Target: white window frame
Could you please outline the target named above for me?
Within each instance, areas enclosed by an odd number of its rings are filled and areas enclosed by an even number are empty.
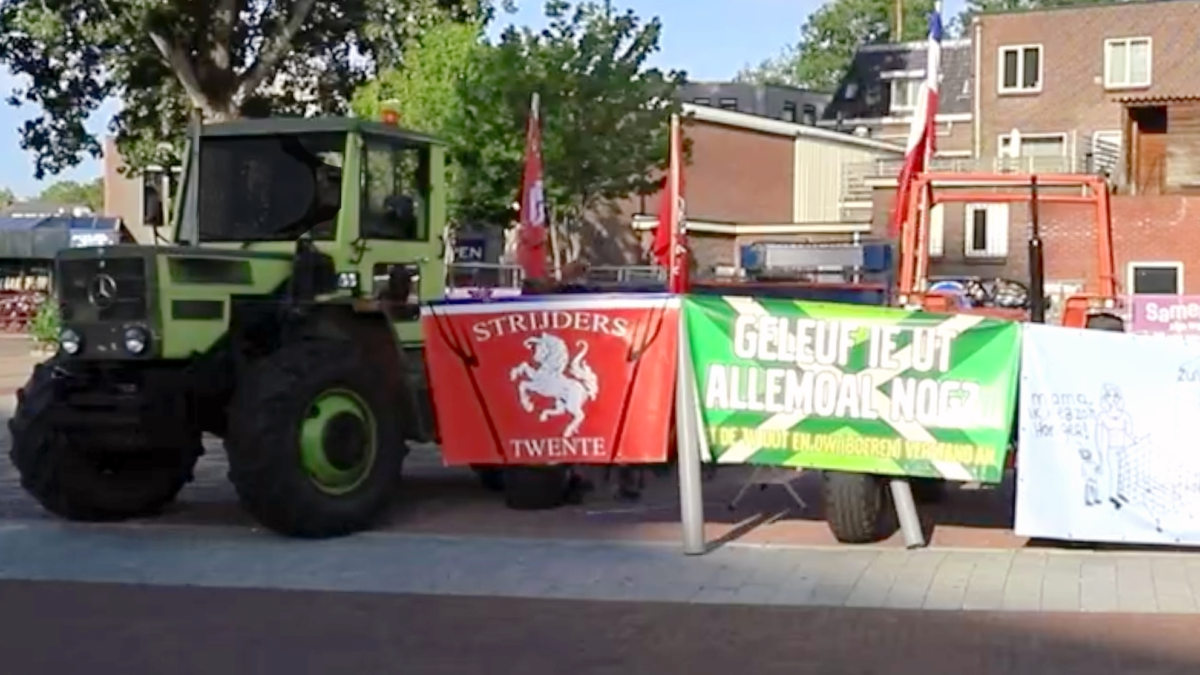
[[[1179,261],[1132,261],[1127,264],[1127,295],[1135,295],[1135,289],[1134,285],[1135,277],[1135,273],[1138,268],[1173,268],[1176,272],[1176,277],[1177,295],[1182,295],[1184,291],[1185,267],[1183,262]]]
[[[1022,142],[1029,140],[1057,139],[1062,141],[1063,151],[1060,156],[1069,156],[1069,134],[1061,132],[1026,133],[1019,130],[1017,131]],[[1005,150],[1005,145],[1011,137],[1011,132],[998,135],[997,145],[998,155]]]
[[[964,206],[963,235],[964,257],[974,259],[996,259],[1008,257],[1008,244],[1011,214],[1008,203],[969,203]],[[987,218],[986,245],[984,249],[976,249],[973,245],[974,214],[978,211],[984,211],[988,214]],[[1000,234],[993,234],[993,227],[999,228]]]
[[[1153,80],[1152,68],[1153,64],[1153,40],[1148,36],[1105,39],[1104,44],[1103,60],[1104,68],[1104,85],[1106,90],[1140,89],[1149,87]],[[1139,42],[1147,43],[1148,61],[1146,68],[1146,82],[1115,81],[1111,66],[1110,51],[1114,45],[1124,45],[1129,53],[1132,45]],[[1127,71],[1130,69],[1131,60],[1127,59],[1126,66]],[[1128,76],[1128,71],[1124,75]]]
[[[944,257],[945,203],[936,203],[930,209],[928,223],[928,249],[930,258],[939,258]]]
[[[912,78],[898,78],[887,80],[889,83],[889,111],[893,114],[906,114],[915,112],[920,94],[920,88],[923,80]],[[896,94],[898,84],[912,90],[911,105],[897,105],[897,99]]]
[[[997,77],[997,89],[999,94],[1035,94],[1041,92],[1044,84],[1044,47],[1040,44],[1025,44],[1021,45],[1005,45],[998,48]],[[1033,49],[1038,52],[1038,63],[1037,86],[1030,88],[1022,87],[1024,63],[1023,55],[1024,50]],[[1005,54],[1012,51],[1017,52],[1017,85],[1013,87],[1004,87],[1004,78]]]

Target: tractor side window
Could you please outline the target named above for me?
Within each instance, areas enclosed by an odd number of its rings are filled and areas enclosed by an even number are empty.
[[[424,241],[428,239],[429,148],[403,144],[395,140],[368,136],[364,140],[364,153],[362,185],[362,210],[360,222],[361,235],[366,238],[418,241]]]

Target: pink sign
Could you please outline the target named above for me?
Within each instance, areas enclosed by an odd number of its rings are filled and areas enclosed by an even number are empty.
[[[1139,334],[1191,336],[1200,336],[1200,296],[1170,295],[1132,295],[1131,300],[1131,332]]]

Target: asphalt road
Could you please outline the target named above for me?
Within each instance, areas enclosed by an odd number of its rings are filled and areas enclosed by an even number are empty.
[[[117,675],[401,673],[405,674],[648,675],[757,673],[887,675],[1032,675],[1183,674],[1200,670],[1199,620],[1195,617],[933,612],[537,600],[127,586],[101,584],[0,582],[0,647],[5,675],[113,674]]]

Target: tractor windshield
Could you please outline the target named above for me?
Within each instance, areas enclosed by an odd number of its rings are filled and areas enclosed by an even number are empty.
[[[342,170],[346,135],[337,133],[314,133],[310,134],[236,136],[212,136],[202,139],[200,149],[199,241],[220,242],[289,241],[311,231],[315,239],[330,239],[334,236],[341,199]]]

